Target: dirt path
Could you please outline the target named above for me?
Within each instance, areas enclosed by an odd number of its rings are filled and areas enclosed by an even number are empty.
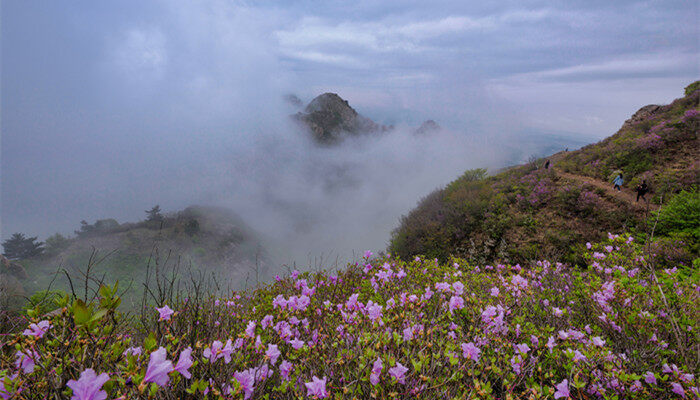
[[[629,204],[636,209],[640,211],[646,211],[648,206],[649,211],[656,211],[658,206],[642,200],[636,203],[636,192],[623,188],[620,192],[613,188],[613,184],[587,176],[576,175],[555,169],[556,173],[563,178],[591,185],[604,191],[608,196]]]

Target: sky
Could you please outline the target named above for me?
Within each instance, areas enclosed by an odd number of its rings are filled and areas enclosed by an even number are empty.
[[[18,231],[44,238],[53,232],[71,233],[82,220],[115,217],[121,222],[140,220],[154,203],[171,212],[195,203],[229,206],[295,260],[311,254],[383,249],[400,216],[410,210],[422,196],[456,178],[465,168],[499,167],[510,162],[503,145],[525,146],[535,133],[562,134],[589,143],[613,134],[631,114],[646,104],[664,104],[682,95],[683,87],[700,77],[699,14],[697,1],[412,1],[92,1],[54,2],[19,0],[1,2],[1,238]],[[283,94],[294,93],[306,102],[326,91],[337,93],[363,114],[381,123],[397,125],[397,133],[371,142],[351,142],[324,152],[310,145],[286,118],[295,111],[282,101]],[[447,132],[426,142],[402,134],[429,118],[437,121]],[[339,174],[346,178],[340,190],[329,189],[328,182]]]

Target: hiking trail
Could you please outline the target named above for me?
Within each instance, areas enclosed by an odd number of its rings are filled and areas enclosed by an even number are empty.
[[[629,204],[638,211],[646,211],[648,207],[648,211],[658,211],[659,206],[648,201],[641,200],[637,203],[636,198],[636,192],[623,187],[621,191],[614,190],[612,182],[607,182],[587,176],[573,174],[554,168],[557,175],[568,180],[571,180],[591,185],[604,191],[608,196]],[[647,193],[647,197],[651,194]]]

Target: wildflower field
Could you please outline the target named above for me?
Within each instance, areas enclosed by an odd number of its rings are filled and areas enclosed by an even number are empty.
[[[0,397],[4,399],[189,399],[405,398],[484,399],[698,398],[698,324],[700,292],[697,268],[654,270],[632,237],[611,235],[606,242],[586,246],[587,270],[541,260],[531,265],[469,265],[456,258],[445,264],[419,258],[407,262],[386,258],[373,259],[368,252],[363,260],[336,274],[294,272],[266,286],[221,298],[190,290],[188,298],[173,291],[166,302],[147,306],[141,315],[119,313],[118,285],[75,289],[85,294],[58,299],[58,309],[46,316],[30,310],[24,329],[4,336],[0,350]]]

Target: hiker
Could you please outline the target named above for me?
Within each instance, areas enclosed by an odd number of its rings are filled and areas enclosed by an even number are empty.
[[[544,167],[546,168],[544,169],[548,169],[550,165],[550,160],[547,160]]]
[[[621,186],[624,182],[623,176],[622,173],[619,173],[613,182],[614,184],[614,189],[616,189],[619,191],[621,191]]]
[[[636,201],[637,203],[640,197],[645,201],[646,201],[645,196],[644,198],[645,195],[649,190],[645,180],[643,180],[641,184],[637,185],[636,189],[637,195]]]

